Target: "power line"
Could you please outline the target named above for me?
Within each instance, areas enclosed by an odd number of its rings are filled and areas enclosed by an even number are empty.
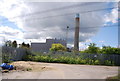
[[[58,17],[71,15],[75,14],[75,12],[73,13],[69,13],[57,15],[50,16],[37,18],[32,18],[32,20],[34,20],[43,19],[41,20],[48,18],[53,17],[51,18],[56,17],[57,18]],[[111,7],[113,8],[108,8],[100,9],[92,10],[80,12],[76,12],[82,14],[92,12],[104,10],[112,9],[119,8],[117,7]],[[25,19],[26,21],[31,19]],[[3,24],[7,24],[5,23],[0,23]]]
[[[57,15],[44,17],[38,18],[33,18],[33,20],[36,19],[43,19],[53,17],[58,17],[63,16],[72,15],[78,13],[82,14],[92,12],[104,10],[110,9],[114,9],[118,7],[111,7],[113,8],[108,8],[100,9],[92,10],[80,12],[69,13]]]
[[[95,26],[85,27],[81,27],[82,29],[87,28],[96,28],[100,27],[101,28],[112,27],[118,27],[118,25],[112,25],[108,26]]]
[[[47,12],[47,13],[52,11],[56,11],[54,10],[58,11],[59,10],[71,8],[84,6],[87,5],[87,6],[90,5],[94,5],[94,3],[90,4],[92,3],[86,3],[82,4],[78,4],[66,6],[52,9],[45,10],[33,13],[29,13],[25,15],[22,15],[10,18],[8,19],[12,19],[20,17],[24,17],[34,15],[42,13],[40,14],[45,13]],[[5,18],[5,20],[6,20],[6,19]]]
[[[118,27],[118,25],[113,25],[109,26],[97,26],[85,27],[80,27],[80,30],[90,29],[94,29],[103,28],[107,28],[114,27]],[[70,28],[72,30],[75,28]]]
[[[92,28],[90,29],[95,28],[99,28],[97,27],[101,28],[105,28],[108,27],[106,28],[111,27],[118,27],[118,25],[113,25],[109,26],[96,26],[84,27],[80,27],[80,29],[87,29]],[[34,32],[39,33],[40,31],[39,32],[35,31],[21,31],[24,33]],[[44,30],[41,31],[50,31],[48,30],[42,29]],[[75,28],[70,28],[70,27],[67,29],[73,29]],[[17,34],[19,33],[18,31]],[[63,29],[62,27],[61,29]],[[66,29],[65,27],[64,29]],[[1,32],[0,34],[2,34]]]
[[[84,27],[80,27],[80,29],[87,29],[92,28],[90,29],[95,28],[104,28],[108,27],[106,28],[111,27],[118,27],[118,25],[112,25],[110,26],[96,26]],[[24,33],[27,32],[37,32],[35,31],[23,31]],[[70,27],[67,29],[73,29],[75,28],[70,28]],[[43,30],[46,31],[50,31],[48,30]],[[63,29],[62,27],[61,29]],[[65,27],[64,29],[66,29]]]

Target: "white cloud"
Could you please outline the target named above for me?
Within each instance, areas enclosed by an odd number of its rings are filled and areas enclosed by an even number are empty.
[[[118,21],[117,22],[118,18],[118,9],[116,8],[117,9],[113,9],[111,12],[111,13],[106,14],[105,17],[105,21],[108,22],[117,23]]]
[[[36,2],[38,3],[32,2],[25,2],[18,0],[12,0],[10,1],[6,0],[2,0],[0,3],[0,15],[5,17],[9,19],[9,21],[11,21],[15,23],[20,29],[21,27],[23,31],[27,31],[23,34],[21,31],[8,27],[2,28],[2,31],[8,28],[10,31],[8,32],[4,31],[4,33],[9,34],[8,36],[11,38],[15,38],[22,39],[24,38],[28,40],[34,39],[32,41],[42,41],[49,37],[52,38],[61,38],[65,39],[66,37],[66,26],[68,25],[70,26],[68,36],[69,44],[72,44],[74,39],[74,23],[75,25],[74,16],[76,14],[70,15],[54,17],[44,18],[42,17],[45,17],[57,15],[69,13],[76,13],[89,10],[94,10],[98,9],[107,8],[108,7],[107,3],[68,3],[47,3],[42,3]],[[106,20],[107,22],[111,20],[112,20],[113,24],[115,22],[113,18],[114,17],[116,18],[116,10],[113,10],[111,14],[112,14],[113,17],[112,18],[107,15],[110,15],[103,12],[105,11],[97,12],[93,12],[84,14],[80,14],[80,41],[83,42],[91,42],[90,37],[94,36],[99,30],[100,27],[93,28],[89,28],[87,27],[97,26],[101,26],[105,23],[104,19],[104,15],[106,15]],[[63,9],[55,11],[54,10],[50,12],[48,11],[44,11],[46,10],[58,8],[65,6],[75,5],[76,4],[84,5],[86,6],[76,7],[72,7],[67,9]],[[14,34],[17,32],[19,32],[17,36]],[[9,36],[11,34],[12,37]],[[32,15],[30,14],[33,13]],[[18,16],[20,17],[15,17]],[[86,4],[88,5],[85,5]],[[40,13],[37,13],[38,12]]]
[[[28,39],[29,41],[34,42],[45,43],[46,41],[47,40],[40,38],[42,39]]]
[[[100,43],[104,43],[106,41],[101,40],[103,41],[99,41]]]
[[[0,36],[0,46],[3,45],[4,41],[4,37]]]
[[[82,51],[86,49],[87,49],[88,46],[82,43],[79,43],[79,50]]]
[[[12,40],[12,41],[17,39],[18,43],[21,43],[23,39],[23,32],[20,31],[20,30],[12,28],[12,27],[5,26],[1,26],[0,29],[0,36],[5,40],[3,41],[11,40]],[[0,39],[0,41],[1,41],[1,40]]]
[[[91,39],[87,39],[89,40],[84,41],[88,43],[89,41],[89,43],[93,41]]]
[[[21,20],[21,18],[16,16],[23,15],[24,11],[25,13],[29,13],[29,9],[26,4],[23,4],[25,3],[21,0],[8,0],[10,1],[6,0],[2,0],[1,2],[0,0],[0,16],[4,16],[4,17],[8,18],[9,21],[13,22],[17,25],[19,26],[17,27],[23,28],[23,27],[22,23],[25,21]]]

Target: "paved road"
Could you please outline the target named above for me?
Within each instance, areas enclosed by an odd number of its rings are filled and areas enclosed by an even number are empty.
[[[16,72],[4,73],[2,77],[4,78],[2,79],[104,79],[110,76],[114,76],[118,74],[118,67],[108,66],[101,66],[85,65],[76,65],[64,64],[48,63],[41,63],[43,64],[47,64],[47,66],[50,66],[56,69],[52,70],[51,70],[40,72],[23,72],[25,71]]]

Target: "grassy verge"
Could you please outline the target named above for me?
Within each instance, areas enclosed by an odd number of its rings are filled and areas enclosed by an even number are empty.
[[[117,76],[109,77],[105,80],[108,81],[120,81],[120,75]]]

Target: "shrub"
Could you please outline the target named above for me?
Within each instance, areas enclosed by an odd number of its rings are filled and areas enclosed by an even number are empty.
[[[99,60],[95,60],[94,64],[97,65],[101,64],[100,63],[100,61]]]
[[[112,65],[111,61],[107,60],[105,61],[105,65]]]
[[[41,62],[58,63],[62,63],[73,64],[83,64],[98,65],[114,65],[114,62],[107,60],[103,62],[101,61],[103,60],[98,60],[97,57],[95,61],[95,59],[85,58],[87,56],[82,57],[78,55],[70,54],[38,54],[37,52],[36,56],[27,56],[27,59],[34,61]]]
[[[51,46],[50,51],[56,52],[57,51],[62,51],[60,52],[65,51],[66,51],[66,47],[61,44],[57,43],[58,44],[52,44],[52,48]]]
[[[81,60],[81,64],[86,64],[86,60]]]
[[[24,56],[23,56],[22,60],[27,61],[34,61],[34,57],[31,55],[26,55]]]

